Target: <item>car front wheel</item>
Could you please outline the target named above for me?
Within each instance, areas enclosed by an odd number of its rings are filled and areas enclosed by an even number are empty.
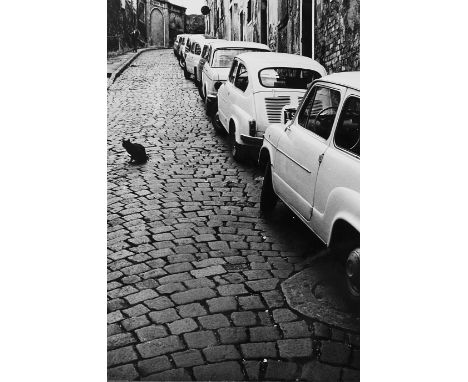
[[[345,260],[345,275],[346,291],[348,295],[350,300],[354,303],[358,303],[360,298],[360,248],[355,248],[347,253]]]
[[[269,213],[273,210],[277,203],[278,198],[273,188],[272,181],[271,167],[271,163],[268,161],[265,168],[265,172],[263,181],[261,194],[260,201],[260,210],[265,213]]]

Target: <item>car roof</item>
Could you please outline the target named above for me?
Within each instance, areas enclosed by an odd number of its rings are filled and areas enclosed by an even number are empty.
[[[305,56],[283,53],[269,52],[248,52],[239,54],[237,57],[246,63],[248,68],[255,71],[265,68],[276,67],[294,67],[315,70],[323,76],[327,75],[325,68],[319,63]]]
[[[212,46],[215,48],[252,48],[270,50],[270,49],[267,45],[259,43],[243,41],[235,41],[219,40],[219,42],[214,42]]]
[[[323,77],[318,80],[323,81],[347,87],[352,88],[359,91],[360,89],[360,71],[354,71],[352,72],[348,72],[334,73]]]

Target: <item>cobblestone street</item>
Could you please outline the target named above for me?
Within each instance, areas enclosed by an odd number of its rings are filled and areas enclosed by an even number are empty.
[[[287,306],[281,287],[281,282],[310,266],[314,258],[325,249],[322,243],[280,202],[271,218],[265,219],[258,213],[262,175],[254,164],[239,164],[232,159],[226,138],[217,134],[205,113],[204,106],[192,81],[186,80],[171,49],[143,52],[108,89],[108,334],[108,379],[177,380],[267,380],[359,381],[359,334],[302,316]],[[143,144],[150,158],[145,165],[129,165],[129,156],[122,146],[122,138]]]

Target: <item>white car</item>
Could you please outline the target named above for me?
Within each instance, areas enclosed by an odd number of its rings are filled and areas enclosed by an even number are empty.
[[[346,72],[329,75],[314,81],[292,119],[284,124],[272,124],[267,128],[259,157],[259,163],[265,170],[261,196],[260,208],[266,214],[271,213],[279,197],[334,253],[342,256],[345,270],[344,274],[348,293],[354,301],[359,301],[360,265],[360,148],[360,72]],[[290,105],[284,108],[284,120],[287,121],[288,110],[295,108]]]
[[[175,55],[180,61],[182,45],[184,44],[188,35],[186,34],[180,34],[179,36],[178,34],[174,43],[174,47],[173,47]]]
[[[268,52],[271,50],[267,45],[258,43],[241,41],[220,41],[211,43],[207,53],[207,60],[203,67],[201,89],[202,97],[205,101],[208,114],[214,114],[217,107],[217,91],[220,85],[227,80],[228,74],[234,57],[241,53],[254,51],[259,52]]]
[[[184,41],[180,44],[179,52],[180,62],[181,67],[185,67],[185,59],[190,47],[191,47],[193,38],[194,39],[200,38],[204,38],[203,34],[186,34],[185,37]]]
[[[272,123],[280,122],[282,108],[288,104],[298,105],[305,93],[309,84],[314,80],[326,75],[326,70],[321,64],[307,57],[283,53],[264,52],[260,53],[244,53],[237,56],[233,61],[227,81],[218,88],[218,117],[214,122],[215,127],[223,127],[230,137],[232,152],[234,159],[239,160],[248,156],[257,158],[259,150],[263,141],[263,135],[268,125]]]
[[[197,83],[198,74],[197,72],[199,63],[201,58],[201,54],[205,47],[211,42],[221,41],[217,39],[206,39],[202,36],[198,36],[191,39],[191,45],[186,53],[184,71],[184,76],[188,79],[193,74],[195,83]]]

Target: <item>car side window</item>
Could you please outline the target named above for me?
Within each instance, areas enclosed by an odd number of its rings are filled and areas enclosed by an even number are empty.
[[[203,48],[202,53],[201,55],[203,59],[206,59],[207,57],[208,45],[205,45]]]
[[[239,63],[238,68],[237,74],[235,79],[234,86],[238,88],[242,91],[245,92],[247,88],[249,83],[248,74],[246,67],[241,63]]]
[[[340,92],[336,90],[320,86],[315,86],[310,93],[306,101],[305,101],[298,117],[298,124],[303,127],[324,139],[328,139],[334,123],[340,101]]]
[[[229,75],[229,82],[234,83],[234,81],[236,73],[238,66],[238,61],[236,60],[234,60],[232,64],[231,69]]]
[[[350,96],[345,102],[341,114],[339,122],[336,129],[334,138],[336,146],[352,153],[360,157],[360,100],[358,97]]]
[[[210,46],[208,53],[207,54],[207,63],[211,65],[212,49]]]
[[[199,43],[195,44],[195,53],[196,55],[200,55],[201,53],[201,48],[199,44],[197,44]]]

